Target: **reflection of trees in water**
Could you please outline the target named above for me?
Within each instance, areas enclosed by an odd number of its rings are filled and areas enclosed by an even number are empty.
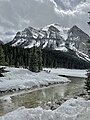
[[[62,98],[69,96],[73,96],[73,94],[75,94],[79,92],[80,92],[81,89],[83,89],[84,83],[84,79],[82,78],[69,78],[72,80],[71,83],[66,83],[51,87],[45,89],[41,89],[36,91],[31,92],[17,95],[16,96],[12,96],[10,100],[9,98],[10,101],[1,101],[0,99],[0,112],[4,112],[5,114],[5,111],[11,111],[16,108],[23,106],[27,107],[27,108],[40,106],[44,106],[49,102],[53,103],[54,102],[56,101],[54,100],[60,100]]]
[[[2,115],[12,111],[16,109],[17,108],[19,107],[17,106],[12,102],[11,98],[7,98],[7,97],[4,99],[0,100],[0,114]]]

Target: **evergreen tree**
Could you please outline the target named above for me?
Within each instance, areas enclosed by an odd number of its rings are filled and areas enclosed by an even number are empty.
[[[85,84],[85,88],[89,95],[90,95],[90,68],[87,72],[87,76]]]
[[[0,77],[3,77],[3,74],[2,73],[4,72],[4,68],[2,67],[0,67]]]
[[[42,63],[43,61],[43,66],[46,67],[46,53],[43,52],[43,60]]]
[[[0,65],[5,65],[5,58],[4,51],[1,45],[0,46]]]
[[[18,57],[15,61],[15,67],[19,68],[19,60]]]
[[[90,96],[90,67],[89,70],[87,72],[87,76],[85,84],[86,91],[87,91]],[[90,41],[88,41],[88,53],[90,58],[90,49],[89,51],[90,47]]]
[[[42,54],[41,45],[38,49],[38,69],[39,71],[42,70]]]
[[[6,65],[9,66],[9,59],[8,54],[5,58]]]
[[[85,84],[85,88],[89,95],[90,95],[90,67],[87,73],[87,76]],[[90,58],[90,41],[89,39],[87,44],[88,50],[88,54]],[[90,25],[90,22],[87,23]],[[89,11],[89,13],[90,13],[90,12]]]
[[[32,49],[31,58],[29,68],[32,72],[38,72],[38,60],[37,49],[35,45],[34,46]]]

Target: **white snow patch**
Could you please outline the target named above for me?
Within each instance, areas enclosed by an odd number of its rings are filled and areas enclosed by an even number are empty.
[[[68,30],[71,28],[67,28],[58,24],[51,24],[46,26],[41,30],[48,31],[49,27],[52,26],[56,28],[60,31],[60,35],[66,40],[68,36]]]
[[[5,115],[1,117],[0,116],[0,120],[90,120],[90,101],[87,101],[82,98],[79,98],[75,99],[71,98],[71,99],[62,104],[62,105],[55,110],[54,111],[48,110],[44,110],[40,107],[34,108],[30,108],[30,109],[23,107],[19,108],[16,110]]]
[[[65,52],[69,51],[68,50],[64,45],[63,47],[59,47],[55,48],[55,50],[59,50]]]
[[[54,69],[56,68],[44,68],[44,70],[52,71],[50,72],[57,75],[63,75],[77,77],[82,77],[86,78],[87,77],[86,73],[87,75],[87,70],[73,69],[58,68]]]
[[[79,55],[83,56],[84,60],[90,61],[90,59],[88,55],[79,51],[77,51]]]
[[[53,26],[54,26],[60,31],[60,35],[66,40],[68,37],[68,32],[70,28],[68,28],[61,26],[58,24],[53,24]]]
[[[43,46],[44,49],[47,45],[49,43],[47,42],[49,41],[46,41]]]
[[[12,90],[16,89],[15,90],[21,89],[25,89],[32,88],[36,86],[36,87],[40,87],[41,85],[45,85],[43,86],[56,83],[66,82],[69,82],[70,80],[64,77],[61,77],[57,75],[50,73],[48,73],[44,71],[42,71],[38,73],[34,73],[30,71],[27,69],[19,68],[7,67],[6,70],[10,72],[4,73],[4,75],[5,77],[0,78],[0,91]]]
[[[40,41],[36,42],[35,46],[39,47],[40,45]]]
[[[34,39],[31,43],[31,44],[28,45],[23,48],[32,48],[36,42]]]
[[[14,44],[11,45],[14,46],[18,46],[16,45],[21,44],[25,42],[26,41],[28,40],[22,38],[22,39],[17,40]]]

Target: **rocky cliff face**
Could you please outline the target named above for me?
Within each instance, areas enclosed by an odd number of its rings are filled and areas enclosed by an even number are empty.
[[[42,45],[42,48],[48,48],[55,49],[61,47],[62,44],[66,45],[65,44],[65,40],[67,39],[67,35],[69,28],[65,28],[57,24],[51,24],[53,25],[49,25],[45,27],[38,30],[31,27],[26,28],[22,31],[17,33],[13,40],[9,43],[10,45],[15,46],[21,46],[26,48],[30,48],[33,47],[34,43],[36,46]]]
[[[80,51],[86,54],[87,54],[87,50],[88,52],[87,47],[87,41],[90,40],[90,37],[88,35],[75,25],[75,26],[72,27],[68,32],[68,36],[67,41],[69,44],[69,46],[71,46]]]

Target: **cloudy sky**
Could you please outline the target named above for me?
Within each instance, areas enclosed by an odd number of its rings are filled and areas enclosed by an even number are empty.
[[[76,24],[77,25],[83,30],[89,34],[90,34],[90,28],[87,24],[88,18],[88,11],[90,11],[90,0],[0,0],[0,39],[4,41],[7,41],[12,40],[12,36],[16,34],[15,33],[19,30],[23,30],[26,27],[31,26],[36,28],[40,28],[45,26],[49,24],[56,23],[58,23],[63,26],[70,27],[71,27]]]

